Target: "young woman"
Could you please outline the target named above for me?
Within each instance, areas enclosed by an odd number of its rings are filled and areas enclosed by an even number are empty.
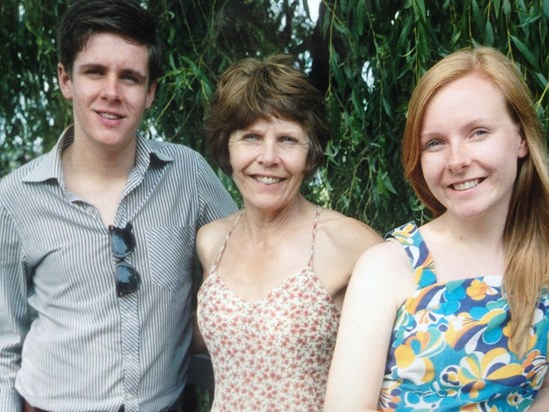
[[[404,171],[420,198],[436,218],[419,228],[412,222],[390,231],[386,242],[370,249],[359,259],[348,289],[327,391],[326,411],[404,410],[422,411],[493,410],[506,411],[549,410],[549,384],[543,384],[547,368],[549,285],[549,182],[544,134],[526,86],[512,63],[493,48],[479,48],[452,53],[430,69],[418,84],[411,98],[403,144]]]
[[[321,163],[329,132],[323,98],[308,82],[304,74],[293,67],[286,56],[275,56],[263,62],[247,58],[232,66],[222,75],[205,124],[210,149],[224,170],[231,175],[242,196],[243,211],[200,228],[197,240],[198,253],[206,274],[198,298],[198,323],[213,362],[215,381],[214,411],[266,411],[283,410],[318,411],[322,409],[328,373],[335,342],[343,297],[354,265],[364,250],[382,239],[365,224],[309,202],[300,192],[304,180],[311,176]]]

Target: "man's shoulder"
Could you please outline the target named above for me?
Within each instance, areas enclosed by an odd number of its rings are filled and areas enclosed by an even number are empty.
[[[165,164],[169,165],[172,172],[179,176],[184,175],[188,178],[192,176],[209,176],[213,173],[212,168],[202,154],[195,150],[185,145],[156,140],[148,141],[150,150],[154,153],[154,156]]]
[[[45,155],[42,155],[18,167],[4,176],[0,178],[0,198],[3,198],[8,195],[12,192],[23,188],[24,187],[23,183],[26,176],[37,167],[40,165]]]
[[[203,157],[195,150],[189,147],[182,144],[177,143],[173,143],[160,140],[148,140],[147,143],[153,152],[164,156],[172,157],[175,159],[199,159]]]

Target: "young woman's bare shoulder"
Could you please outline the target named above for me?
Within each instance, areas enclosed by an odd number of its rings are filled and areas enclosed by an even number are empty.
[[[415,289],[415,280],[412,268],[404,250],[396,241],[390,240],[375,245],[368,249],[361,255],[356,264],[352,276],[352,281],[360,286],[369,288],[375,285],[379,291],[386,290],[388,295],[391,295],[395,302],[399,304],[412,294]]]

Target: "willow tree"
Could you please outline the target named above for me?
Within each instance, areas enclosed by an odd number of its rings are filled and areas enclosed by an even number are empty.
[[[185,144],[203,152],[204,146],[200,131],[206,101],[211,95],[219,74],[232,62],[246,56],[261,57],[280,52],[292,53],[316,86],[325,93],[333,128],[325,167],[305,188],[309,197],[316,201],[368,222],[382,232],[409,219],[425,220],[424,211],[402,177],[399,149],[408,99],[417,80],[433,63],[454,50],[473,45],[495,46],[519,65],[537,101],[537,108],[545,126],[549,126],[548,112],[549,42],[549,0],[472,0],[427,2],[423,0],[322,0],[317,21],[311,21],[306,0],[151,0],[142,2],[157,16],[166,46],[166,70],[153,107],[145,118],[144,131],[148,136]],[[69,2],[58,0],[3,0],[0,4],[0,25],[2,81],[0,85],[0,175],[51,148],[60,133],[70,120],[70,107],[60,96],[55,78],[56,69],[55,32],[57,21]],[[219,172],[230,189],[230,179]]]

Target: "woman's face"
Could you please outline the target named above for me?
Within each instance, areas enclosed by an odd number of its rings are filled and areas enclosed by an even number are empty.
[[[526,144],[521,136],[519,127],[510,116],[503,93],[488,77],[473,73],[449,83],[435,94],[427,106],[423,120],[421,134],[421,164],[425,181],[433,194],[451,214],[464,218],[475,217],[482,215],[506,217],[517,173],[518,159],[527,155]]]
[[[267,211],[276,211],[289,205],[298,198],[300,187],[303,181],[309,149],[309,139],[304,129],[300,124],[292,121],[270,117],[266,119],[259,118],[245,129],[237,130],[230,135],[229,142],[230,161],[233,172],[232,177],[240,192],[247,208],[251,206]]]

